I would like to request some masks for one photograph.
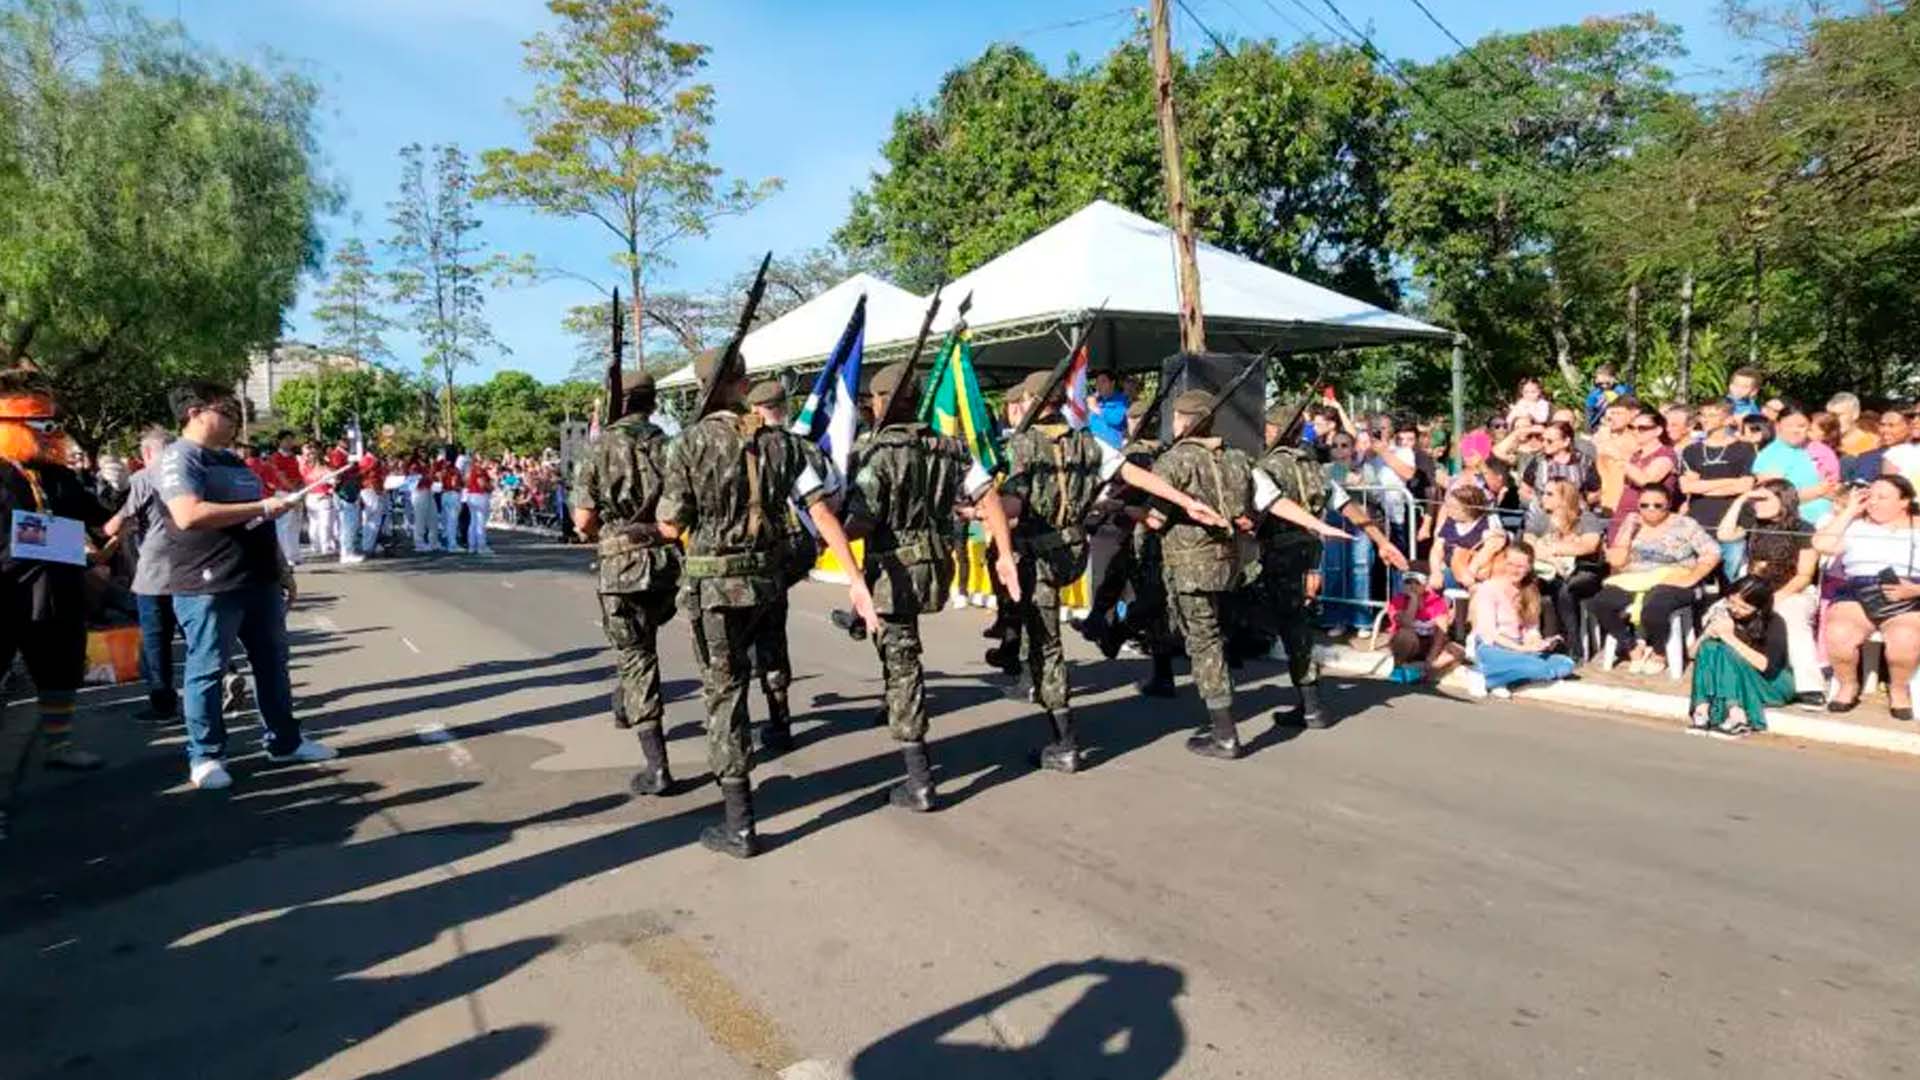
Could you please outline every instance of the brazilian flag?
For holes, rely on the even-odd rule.
[[[997,428],[981,394],[973,365],[970,335],[964,330],[945,337],[933,365],[933,374],[920,404],[919,419],[941,435],[960,439],[965,443],[973,460],[989,473],[1003,472],[1007,464],[1006,453],[999,440]]]

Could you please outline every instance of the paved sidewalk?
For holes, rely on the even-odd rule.
[[[1582,667],[1576,680],[1517,689],[1513,699],[1684,724],[1687,718],[1688,682],[1662,676],[1633,676],[1620,671],[1600,673]],[[1920,725],[1896,721],[1888,714],[1884,695],[1876,692],[1845,718],[1800,708],[1772,709],[1767,714],[1768,733],[1774,736],[1920,757]],[[1394,666],[1384,647],[1375,651],[1355,644],[1338,644],[1318,649],[1324,670],[1349,677],[1385,679]],[[1464,671],[1456,670],[1443,679],[1438,689],[1451,696],[1469,696]]]

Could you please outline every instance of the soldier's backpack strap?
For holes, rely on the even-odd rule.
[[[762,465],[757,437],[764,423],[756,413],[746,413],[739,418],[738,429],[743,439],[743,451],[748,481],[748,506],[747,529],[749,539],[759,541],[766,524],[762,500]]]
[[[1056,472],[1057,502],[1051,517],[1051,523],[1056,531],[1066,525],[1070,509],[1069,502],[1069,485],[1066,466],[1064,441],[1066,436],[1057,437],[1050,442]]]

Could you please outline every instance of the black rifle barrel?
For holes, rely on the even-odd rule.
[[[624,325],[621,315],[619,288],[613,290],[611,308],[611,320],[610,355],[606,378],[608,398],[606,417],[608,424],[624,416],[624,382],[623,377]]]
[[[913,349],[907,360],[901,379],[888,398],[885,414],[876,418],[874,430],[878,431],[902,420],[915,403],[911,393],[914,376],[941,305],[941,294],[946,284],[943,280],[934,290]],[[962,317],[965,308],[970,306],[971,298],[970,293],[962,306]]]
[[[702,389],[702,395],[694,415],[695,420],[703,418],[715,410],[721,388],[730,385],[736,376],[734,369],[740,358],[741,343],[749,330],[765,291],[767,275],[772,255],[769,250],[760,264],[747,296],[736,330],[718,359],[711,379]]]
[[[1241,386],[1257,372],[1263,372],[1268,361],[1277,352],[1277,348],[1271,346],[1250,361],[1245,368],[1231,379],[1215,394],[1206,412],[1198,418],[1189,430],[1197,430],[1210,421]]]
[[[1010,438],[1024,433],[1038,417],[1046,403],[1060,387],[1073,363],[1074,358],[1082,349],[1105,311],[1107,300],[1103,300],[1087,321],[1080,329],[1065,355],[1056,363],[1042,392],[1016,426]]]

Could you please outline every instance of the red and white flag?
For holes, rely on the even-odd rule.
[[[1078,430],[1087,428],[1089,417],[1088,389],[1087,384],[1089,361],[1089,351],[1084,342],[1073,359],[1066,376],[1066,391],[1063,413],[1071,428]]]

